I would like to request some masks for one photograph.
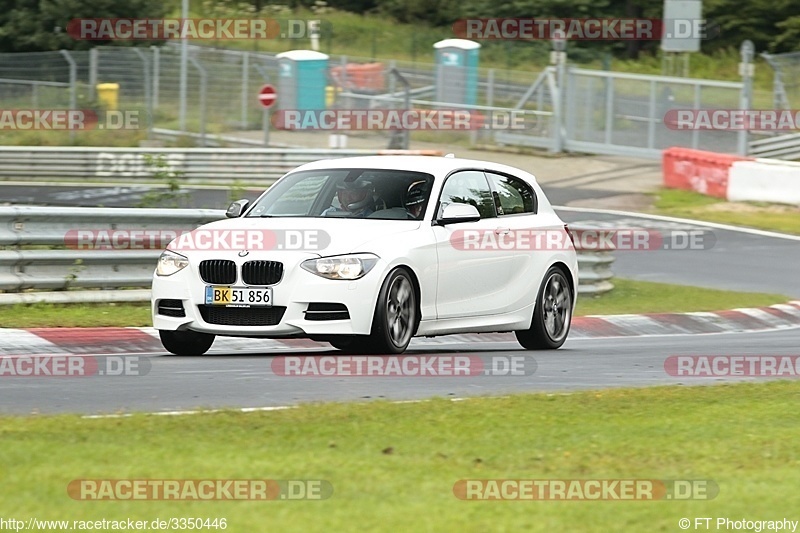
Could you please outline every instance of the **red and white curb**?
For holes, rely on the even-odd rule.
[[[585,316],[573,318],[570,339],[579,339],[752,332],[786,329],[800,327],[800,300],[787,303],[758,308],[747,308],[713,312],[641,314],[633,315]],[[22,329],[0,328],[0,356],[18,355],[107,354],[121,354],[163,352],[157,331],[152,328],[101,327],[97,328],[40,328]],[[283,353],[309,350],[330,349],[330,344],[303,339],[260,339],[218,337],[211,349],[215,352],[231,352],[258,349]],[[438,346],[497,342],[516,342],[512,333],[489,333],[485,334],[466,334],[412,339],[411,350]]]

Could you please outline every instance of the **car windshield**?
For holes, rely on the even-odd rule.
[[[292,173],[275,184],[247,213],[246,217],[311,217],[371,219],[422,220],[429,200],[433,178],[430,174],[403,170],[352,168],[314,170]]]

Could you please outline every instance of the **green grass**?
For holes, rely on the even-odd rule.
[[[101,327],[108,326],[131,327],[146,327],[152,325],[149,301],[140,303],[80,304],[32,304],[0,305],[0,327],[13,328],[61,327]]]
[[[244,414],[232,412],[175,417],[137,416],[113,419],[81,419],[75,416],[1,418],[4,518],[77,519],[141,519],[180,517],[226,518],[230,532],[275,531],[666,531],[676,531],[679,518],[701,516],[764,519],[788,517],[800,506],[800,426],[796,415],[799,381],[700,387],[667,387],[580,392],[567,395],[519,395],[454,402],[438,399],[423,403],[395,404],[381,402],[309,405],[290,410]],[[109,502],[74,501],[65,492],[70,480],[87,479],[321,479],[333,484],[333,497],[324,501],[218,502],[121,501]],[[459,479],[712,479],[719,487],[718,497],[709,501],[498,502],[457,500],[451,490]]]
[[[800,235],[800,207],[752,202],[730,202],[691,191],[672,189],[663,189],[657,193],[654,208],[654,212],[658,214],[755,228],[793,234]]]
[[[644,313],[686,312],[715,311],[743,307],[761,307],[786,302],[789,298],[775,294],[755,293],[719,290],[663,283],[647,282],[615,278],[611,281],[615,287],[612,291],[598,297],[579,297],[576,315],[590,315]]]
[[[786,302],[788,298],[781,295],[713,290],[677,285],[619,279],[614,278],[615,289],[609,293],[596,297],[579,297],[576,315],[621,314],[631,313],[712,311],[740,307],[756,307]],[[108,326],[131,327],[146,327],[151,325],[149,302],[137,303],[95,304],[33,304],[0,306],[0,327],[15,328],[54,327],[95,327]]]
[[[71,133],[63,130],[12,130],[0,131],[0,145],[5,146],[88,146],[121,147],[138,146],[140,141],[146,139],[147,133],[145,128],[140,130],[121,130],[117,131],[101,130],[82,130]]]

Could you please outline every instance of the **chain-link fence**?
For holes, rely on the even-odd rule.
[[[467,144],[488,143],[536,146],[556,151],[569,150],[657,157],[660,150],[670,146],[683,146],[725,152],[742,152],[742,137],[733,132],[675,131],[664,125],[665,112],[676,109],[738,109],[743,92],[741,83],[616,73],[567,67],[561,75],[555,67],[534,71],[475,68],[470,75],[474,97],[467,104],[455,98],[458,83],[442,65],[397,61],[378,61],[364,57],[330,56],[324,76],[325,106],[329,109],[463,109],[488,116],[498,112],[517,112],[531,117],[524,132],[511,132],[489,127],[470,131],[414,131],[411,140]],[[90,51],[0,54],[0,93],[5,107],[60,108],[70,107],[102,109],[107,104],[97,86],[114,83],[119,110],[140,110],[147,119],[139,124],[151,131],[194,135],[202,146],[212,139],[205,134],[232,134],[252,144],[261,143],[264,112],[256,96],[265,82],[281,87],[280,59],[269,53],[188,46],[186,115],[181,121],[181,45],[171,43],[165,46],[148,48],[99,47]],[[348,135],[372,139],[377,147],[393,144],[397,131],[347,131]],[[318,147],[327,143],[331,131],[302,132],[294,144]],[[800,68],[784,66],[780,70],[787,93],[800,90]],[[800,53],[771,57],[776,64],[800,66]]]
[[[790,52],[792,53],[774,54],[763,53],[761,55],[773,69],[774,73],[773,92],[773,100],[775,109],[788,109],[797,108],[800,104],[800,52]]]
[[[742,83],[658,76],[649,76],[577,69],[570,69],[567,85],[566,108],[575,110],[566,117],[566,147],[578,151],[593,151],[594,145],[613,145],[624,149],[661,150],[675,145],[733,154],[737,151],[740,132],[734,131],[690,129],[682,130],[665,127],[664,118],[671,110],[698,110],[735,109],[740,107]]]
[[[58,52],[48,53],[24,53],[0,55],[0,98],[5,109],[24,108],[67,108],[70,104],[70,66],[64,55]]]
[[[180,45],[147,48],[99,47],[90,51],[19,54],[0,54],[0,94],[6,107],[27,108],[66,108],[73,101],[78,108],[104,108],[96,87],[102,84],[117,84],[116,105],[120,110],[140,110],[148,119],[140,126],[173,131],[180,130]],[[185,132],[219,134],[248,129],[255,133],[263,127],[263,109],[257,99],[259,89],[266,83],[278,84],[279,62],[274,54],[220,49],[189,45],[188,56]],[[333,108],[400,108],[403,104],[403,86],[392,71],[398,72],[409,84],[414,106],[419,109],[442,107],[427,104],[436,100],[436,84],[445,83],[434,64],[397,61],[377,61],[364,57],[332,56],[329,61],[327,104]],[[540,73],[497,69],[478,69],[475,109],[513,108]],[[473,143],[480,140],[491,141],[491,136],[451,131],[419,135],[426,139],[466,140]],[[388,139],[392,132],[375,131],[367,133],[349,132],[354,135],[370,135]]]

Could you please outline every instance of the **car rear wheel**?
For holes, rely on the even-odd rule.
[[[525,349],[534,350],[558,349],[565,342],[570,328],[573,299],[572,291],[563,271],[556,267],[551,267],[545,276],[536,301],[531,327],[529,329],[515,332],[518,341]]]
[[[192,331],[170,331],[160,330],[159,333],[162,344],[166,350],[175,355],[184,356],[197,356],[205,354],[210,348],[216,338],[214,334],[203,333]]]

